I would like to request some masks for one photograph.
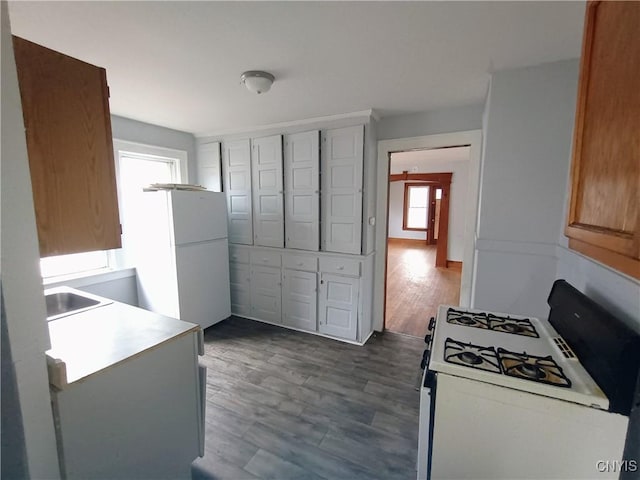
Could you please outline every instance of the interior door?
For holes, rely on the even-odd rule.
[[[322,199],[323,213],[322,242],[324,251],[361,254],[362,206],[363,157],[364,126],[359,126],[329,130],[323,132],[322,169]]]
[[[282,134],[252,140],[252,174],[254,214],[253,218],[254,228],[254,245],[284,248],[283,182]]]
[[[285,136],[284,163],[285,179],[285,217],[286,247],[290,248],[319,251],[319,159],[319,130]]]
[[[357,310],[359,290],[359,278],[321,273],[321,280],[319,300],[319,323],[318,330],[322,333],[352,340],[356,340],[357,332]]]
[[[251,151],[249,138],[230,142],[225,142],[224,146],[223,165],[224,187],[227,199],[227,204],[229,235],[229,243],[252,245],[253,241],[251,174]]]
[[[314,272],[310,272],[285,269],[283,276],[283,324],[309,331],[317,331],[317,274]]]

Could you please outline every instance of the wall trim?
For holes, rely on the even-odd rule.
[[[472,298],[475,258],[474,243],[478,211],[482,130],[471,130],[449,133],[378,141],[377,175],[376,224],[380,227],[376,228],[375,241],[377,254],[375,259],[373,328],[378,331],[382,331],[384,314],[384,289],[386,273],[386,240],[388,233],[387,205],[388,201],[390,154],[403,151],[441,148],[456,145],[471,145],[469,156],[468,192],[465,224],[463,266],[461,277],[460,300],[460,306],[469,306]]]
[[[361,118],[365,119],[372,118],[378,122],[381,117],[372,109],[367,110],[316,117],[299,120],[285,122],[281,122],[263,125],[238,128],[214,130],[207,132],[203,132],[195,134],[195,138],[217,137],[221,137],[229,135],[242,134],[248,132],[257,132],[275,129],[281,129],[290,127],[301,126],[323,122],[329,122],[339,120],[355,118]]]

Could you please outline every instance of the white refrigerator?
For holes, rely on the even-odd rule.
[[[225,194],[207,191],[174,190],[146,191],[143,196],[143,207],[133,234],[134,238],[138,288],[138,299],[140,307],[185,321],[198,324],[204,329],[230,316],[230,295],[226,203]]]

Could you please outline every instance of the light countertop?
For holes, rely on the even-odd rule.
[[[122,362],[147,350],[155,347],[176,337],[199,330],[199,325],[156,314],[146,310],[116,302],[71,315],[48,322],[51,349],[46,352],[51,383],[57,387],[62,388]]]

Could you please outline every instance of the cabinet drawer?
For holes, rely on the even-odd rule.
[[[249,251],[247,248],[243,248],[231,245],[229,245],[229,258],[231,262],[242,263],[249,264]]]
[[[320,271],[322,272],[353,276],[360,276],[360,261],[356,260],[341,258],[321,257],[319,260]]]
[[[283,257],[283,264],[284,268],[296,270],[315,272],[317,271],[318,261],[317,256],[301,255],[285,254]]]
[[[250,263],[253,265],[262,265],[267,266],[280,267],[282,262],[281,258],[281,254],[276,252],[263,251],[253,249],[250,253]]]

